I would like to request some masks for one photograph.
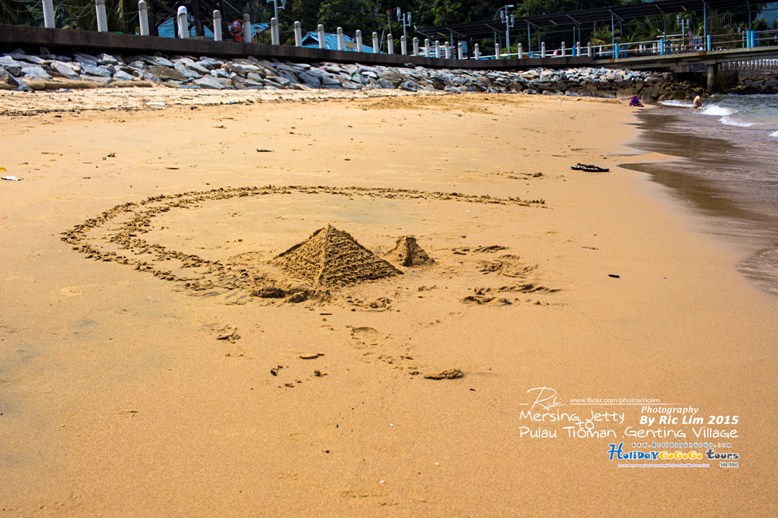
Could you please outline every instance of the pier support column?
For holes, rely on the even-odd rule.
[[[250,15],[243,13],[243,33],[244,43],[251,43],[253,38],[252,32],[251,21]]]
[[[185,39],[189,37],[188,16],[188,12],[186,7],[182,6],[178,8],[177,13],[178,37],[181,39]]]
[[[223,41],[222,24],[222,18],[220,10],[213,10],[213,25],[214,41]]]
[[[413,47],[413,56],[418,56],[419,54],[419,39],[418,37],[414,37],[412,41]]]
[[[56,28],[54,13],[53,4],[53,0],[43,0],[42,7],[43,7],[44,27],[47,28]]]
[[[356,44],[356,50],[359,54],[363,52],[363,47],[362,34],[361,30],[356,30],[355,36]]]
[[[96,5],[96,12],[97,26],[98,32],[108,32],[107,15],[106,13],[105,0],[96,0],[95,7]]]
[[[140,36],[149,36],[150,34],[149,30],[148,11],[147,5],[145,0],[140,0],[138,3],[139,28]]]
[[[337,27],[336,29],[337,41],[337,50],[339,51],[343,51],[344,49],[344,35],[342,27]]]
[[[387,35],[387,54],[393,55],[394,53],[394,46],[393,37],[391,33]]]
[[[378,33],[374,31],[372,34],[373,49],[373,53],[380,53],[380,49],[379,42]]]
[[[719,64],[708,64],[707,67],[707,93],[711,94],[716,92],[718,88],[718,80]]]
[[[271,45],[280,45],[280,34],[279,29],[278,22],[277,18],[273,17],[270,22],[271,36]]]
[[[319,49],[325,49],[325,35],[324,28],[323,24],[318,24],[317,27]]]
[[[301,47],[302,45],[302,33],[301,22],[295,20],[294,25],[295,47]]]

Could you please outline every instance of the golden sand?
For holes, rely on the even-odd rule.
[[[0,95],[0,165],[22,182],[0,182],[0,509],[11,515],[518,516],[523,515],[775,515],[776,472],[770,448],[775,433],[777,300],[757,290],[735,271],[736,252],[698,232],[693,218],[643,175],[619,167],[620,163],[661,159],[624,147],[633,134],[627,103],[552,97],[468,95],[322,98],[319,94],[229,98],[165,89]],[[435,263],[416,268],[394,263],[404,275],[325,286],[287,274],[272,259],[329,224],[343,231],[376,257],[386,257],[401,236],[412,236]],[[712,441],[717,452],[738,452],[738,468],[721,468],[717,459],[706,468],[625,469],[609,458],[610,443],[624,443],[624,450],[706,451],[702,446],[650,446],[670,430],[685,431],[688,442]],[[662,416],[625,401],[656,400],[672,408],[695,407],[704,424],[641,424],[641,419]],[[609,167],[611,173],[593,174],[569,169],[578,162]],[[571,413],[582,419],[567,430]],[[524,411],[548,416],[535,422]],[[624,401],[600,405],[598,398]]]

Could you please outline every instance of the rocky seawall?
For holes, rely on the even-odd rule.
[[[691,84],[674,81],[671,73],[594,68],[546,69],[539,68],[521,71],[442,69],[423,68],[412,65],[396,67],[325,63],[293,63],[259,59],[252,57],[226,60],[209,57],[143,55],[123,56],[106,54],[92,55],[78,52],[65,57],[44,52],[34,55],[19,50],[0,55],[0,90],[42,90],[108,87],[163,86],[193,89],[260,89],[265,90],[288,89],[400,89],[410,91],[437,90],[455,93],[463,92],[514,93],[622,98],[637,95],[645,101],[688,98],[697,93]]]

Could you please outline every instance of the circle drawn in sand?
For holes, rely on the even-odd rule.
[[[526,206],[539,206],[545,203],[541,200],[525,200],[511,197],[505,198],[403,189],[313,186],[270,186],[225,188],[149,197],[139,202],[129,202],[118,205],[62,233],[62,240],[90,259],[125,264],[164,280],[178,282],[193,294],[214,295],[237,291],[255,297],[286,298],[295,302],[304,300],[321,288],[345,286],[401,272],[360,245],[348,233],[335,230],[314,233],[313,238],[326,240],[328,235],[333,238],[328,257],[320,257],[318,267],[306,267],[304,254],[313,250],[303,243],[279,255],[276,260],[259,265],[254,261],[250,266],[237,258],[233,260],[220,260],[172,249],[143,238],[152,231],[155,218],[177,209],[197,208],[210,201],[292,194],[321,194],[351,198],[358,197],[395,200],[431,200],[478,204]],[[365,275],[357,275],[348,268],[357,258]],[[348,254],[339,249],[348,244]],[[295,282],[294,277],[304,283]]]

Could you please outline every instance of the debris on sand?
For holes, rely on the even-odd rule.
[[[339,287],[357,284],[368,281],[392,276],[403,273],[358,243],[351,235],[332,226],[332,224],[315,231],[307,240],[292,247],[275,258],[271,261],[292,277],[308,282],[315,287]]]
[[[397,239],[395,247],[383,256],[388,260],[405,267],[422,266],[436,263],[418,244],[415,236],[403,236]]]
[[[459,369],[448,369],[436,374],[429,374],[424,376],[425,379],[437,380],[450,379],[456,379],[464,377],[464,373]]]

